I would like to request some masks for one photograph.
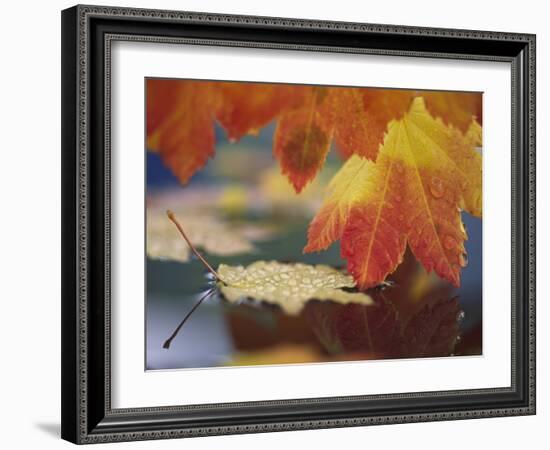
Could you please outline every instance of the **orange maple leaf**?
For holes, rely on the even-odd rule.
[[[301,103],[304,91],[300,86],[296,86],[281,84],[272,84],[229,82],[221,82],[216,84],[219,101],[216,107],[216,118],[226,131],[229,139],[234,142],[247,134],[255,134],[263,127],[269,124],[284,110]]]
[[[481,122],[481,96],[476,93],[463,93],[432,91],[422,91],[370,88],[332,88],[329,96],[330,108],[327,114],[332,115],[335,127],[335,141],[340,152],[346,159],[353,154],[375,160],[387,129],[388,123],[392,120],[402,118],[409,108],[413,99],[421,95],[425,100],[427,110],[435,117],[439,117],[447,124],[452,125],[465,133],[474,119]]]
[[[464,133],[467,131],[471,124],[473,119],[482,124],[482,96],[478,93],[456,92],[424,91],[414,93],[414,95],[424,97],[427,110],[435,117],[441,118],[444,123],[450,125],[454,126]]]
[[[373,160],[376,159],[378,148],[374,123],[368,115],[367,111],[364,104],[362,95],[363,89],[357,88],[329,88],[325,105],[323,111],[324,119],[329,125],[334,127],[334,139],[338,149],[342,155],[346,159],[353,154],[357,154]]]
[[[298,193],[315,177],[322,167],[331,145],[333,130],[332,124],[324,116],[325,101],[328,94],[328,88],[306,86],[301,88],[305,90],[304,102],[298,107],[287,111],[280,116],[275,133],[273,150],[275,158],[280,162],[282,171],[288,178]]]
[[[412,99],[409,91],[395,91],[378,89],[364,88],[331,87],[324,90],[325,94],[323,102],[317,110],[328,129],[334,128],[334,139],[339,151],[345,159],[353,154],[357,154],[368,159],[375,160],[389,120],[396,118],[405,113]]]
[[[382,89],[333,87],[329,88],[302,86],[296,88],[295,95],[300,92],[302,96],[297,103],[298,107],[283,113],[279,120],[274,145],[274,154],[281,164],[282,169],[298,193],[313,179],[323,166],[333,138],[339,151],[346,160],[352,153],[375,161],[389,120],[402,116],[409,106],[412,96],[411,91],[403,91]]]
[[[315,251],[325,248],[340,237],[342,255],[348,262],[348,270],[361,288],[371,287],[383,281],[402,261],[407,242],[416,257],[428,271],[435,270],[438,275],[459,286],[461,268],[466,264],[464,255],[466,234],[460,215],[463,207],[477,215],[481,214],[481,157],[475,149],[480,137],[478,126],[472,124],[466,135],[430,115],[423,99],[419,97],[414,100],[409,110],[402,119],[390,122],[386,136],[375,163],[363,159],[355,155],[346,162],[329,187],[330,193],[320,211],[309,226],[307,251]]]
[[[348,260],[348,269],[362,288],[382,282],[400,263],[407,244],[428,271],[433,270],[454,284],[459,285],[461,267],[465,265],[464,242],[466,235],[460,216],[460,209],[480,217],[482,212],[481,179],[481,155],[475,149],[481,146],[481,95],[468,93],[286,85],[280,84],[241,83],[150,79],[147,84],[147,143],[150,150],[158,152],[165,163],[184,183],[215,154],[214,120],[218,121],[226,130],[230,140],[236,140],[246,134],[253,134],[272,121],[277,120],[273,152],[296,192],[300,192],[321,170],[333,139],[347,161],[329,185],[329,195],[308,229],[308,241],[304,252],[323,250],[336,240],[341,239],[342,256]]]
[[[157,151],[183,184],[214,155],[214,134],[212,121],[216,119],[226,131],[230,141],[236,141],[246,134],[254,134],[274,120],[278,120],[277,131],[274,140],[274,155],[280,162],[283,173],[287,176],[298,193],[314,178],[322,167],[333,138],[339,151],[345,159],[355,154],[372,160],[376,158],[389,122],[393,119],[400,119],[407,111],[415,95],[424,96],[428,111],[465,133],[475,117],[481,119],[481,98],[480,94],[362,88],[305,86],[280,84],[149,79],[147,85],[147,140],[149,150]]]
[[[182,183],[186,183],[194,173],[205,165],[209,157],[213,157],[215,150],[215,139],[213,117],[216,99],[213,83],[197,81],[190,81],[150,79],[147,82],[147,145],[149,150],[156,151],[160,154],[164,162],[178,178]]]
[[[341,237],[349,217],[352,207],[360,201],[370,186],[369,174],[374,170],[375,163],[366,159],[361,158],[353,153],[331,180],[327,188],[328,194],[323,204],[308,228],[308,242],[303,252],[311,252],[323,250]]]

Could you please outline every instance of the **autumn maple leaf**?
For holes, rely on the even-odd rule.
[[[482,212],[481,179],[481,156],[474,149],[481,146],[481,94],[470,93],[243,83],[150,79],[147,84],[147,142],[149,150],[158,152],[166,165],[185,183],[215,155],[214,121],[220,122],[231,141],[255,132],[272,121],[277,121],[272,152],[297,193],[315,178],[323,165],[333,140],[340,153],[347,161],[329,185],[329,194],[309,228],[306,252],[323,250],[336,240],[341,239],[342,254],[348,261],[348,269],[361,287],[371,286],[382,281],[400,262],[407,243],[427,270],[433,270],[455,284],[459,284],[466,235],[460,217],[460,209],[480,217]]]
[[[147,145],[149,150],[158,152],[165,163],[184,185],[215,153],[214,123],[216,119],[226,131],[229,139],[234,142],[246,134],[253,134],[272,121],[281,112],[299,103],[304,90],[299,87],[289,85],[248,83],[212,82],[189,80],[176,80],[148,79],[147,84]]]
[[[320,209],[309,226],[308,233],[308,242],[303,251],[311,252],[324,250],[341,237],[350,215],[351,208],[361,200],[371,184],[368,174],[374,170],[375,163],[353,154],[335,175],[330,182],[327,189],[329,193]]]
[[[293,264],[259,260],[246,267],[240,266],[235,267],[221,264],[218,269],[218,273],[223,281],[218,283],[219,288],[225,299],[232,303],[239,303],[244,299],[249,298],[277,305],[286,313],[290,315],[298,315],[310,300],[330,301],[340,304],[354,303],[364,305],[369,305],[373,303],[370,296],[362,292],[352,292],[355,285],[352,277],[338,270],[326,265],[311,265],[300,263]]]
[[[461,92],[421,91],[413,92],[413,96],[422,96],[426,104],[426,108],[433,116],[441,119],[445,124],[454,126],[464,133],[468,131],[473,119],[481,125],[482,117],[482,97],[479,93]]]
[[[409,108],[413,99],[421,95],[425,100],[427,110],[435,117],[439,117],[447,124],[454,126],[465,133],[473,119],[481,120],[481,96],[476,93],[401,90],[372,88],[342,88],[338,87],[329,89],[328,104],[325,114],[332,120],[335,129],[334,134],[336,146],[345,159],[354,154],[373,160],[377,157],[380,144],[382,144],[388,123],[392,120],[402,118]]]
[[[216,108],[216,118],[226,131],[229,139],[234,142],[247,134],[254,134],[274,120],[282,111],[300,104],[305,90],[300,86],[280,84],[242,83],[234,82],[221,82],[216,85],[217,94],[219,98]]]
[[[273,121],[277,122],[273,148],[274,156],[279,160],[282,170],[298,194],[315,177],[322,167],[333,140],[344,160],[354,154],[375,161],[389,121],[401,118],[407,111],[413,98],[418,95],[425,97],[427,110],[444,122],[466,132],[474,117],[481,118],[481,98],[479,94],[363,88],[307,86],[263,83],[219,82],[182,80],[148,79],[147,84],[147,142],[149,150],[158,152],[165,163],[184,185],[215,153],[214,120],[226,130],[229,139],[234,142],[247,134],[254,134]]]
[[[331,145],[333,131],[332,122],[326,118],[326,101],[329,88],[305,86],[304,102],[298,107],[287,111],[279,117],[274,138],[273,152],[275,157],[280,163],[282,172],[287,176],[297,193],[301,192],[305,185],[315,177],[322,167]]]
[[[405,113],[412,99],[410,91],[396,91],[377,89],[330,87],[305,87],[299,88],[306,93],[298,107],[285,112],[280,116],[274,140],[274,155],[280,162],[282,170],[298,193],[313,179],[322,168],[333,139],[339,151],[346,160],[352,153],[375,161],[389,120],[399,117]]]
[[[341,238],[341,253],[348,263],[348,269],[360,288],[371,287],[383,281],[389,273],[393,272],[402,260],[407,243],[416,257],[428,271],[432,270],[455,285],[459,285],[461,268],[466,264],[464,255],[466,234],[461,218],[461,208],[475,215],[481,215],[481,157],[474,148],[480,144],[480,127],[473,122],[465,135],[459,130],[434,117],[428,112],[424,99],[419,97],[414,99],[409,110],[402,119],[390,122],[386,136],[375,163],[353,155],[345,164],[329,186],[330,192],[323,206],[310,225],[308,232],[308,243],[304,250],[308,252],[321,250],[337,239]]]
[[[411,92],[404,90],[375,89],[370,88],[334,88],[333,95],[337,98],[334,102],[335,107],[333,109],[336,119],[335,139],[337,147],[342,155],[346,158],[354,154],[372,160],[376,160],[380,145],[383,140],[389,122],[393,119],[401,118],[408,109],[412,100]]]
[[[217,99],[214,92],[214,83],[187,80],[183,82],[179,80],[148,79],[147,84],[147,145],[149,150],[158,152],[164,162],[184,185],[196,171],[204,166],[210,157],[214,157],[215,147],[215,139],[213,117],[213,112]]]
[[[382,89],[373,88],[321,87],[295,86],[294,95],[300,97],[289,111],[282,108],[274,141],[274,155],[280,162],[282,170],[298,193],[315,177],[322,168],[333,139],[340,154],[346,159],[352,155],[356,155],[375,161],[390,121],[403,118],[415,97],[422,96],[425,100],[427,110],[435,117],[439,118],[445,123],[466,132],[473,119],[481,116],[481,95],[474,93],[462,93]]]

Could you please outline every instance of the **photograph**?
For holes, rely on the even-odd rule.
[[[145,367],[146,371],[296,364],[322,364],[374,360],[483,356],[482,234],[483,93],[360,86],[338,86],[163,78],[145,78],[143,92],[146,112],[144,145],[145,173]]]

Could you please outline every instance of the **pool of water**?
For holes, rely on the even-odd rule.
[[[340,305],[312,300],[299,316],[288,316],[275,306],[246,300],[239,304],[229,304],[217,291],[204,301],[193,313],[166,349],[162,345],[204,293],[214,286],[213,281],[200,262],[195,259],[185,263],[147,259],[146,302],[146,370],[217,367],[231,365],[277,364],[388,358],[413,358],[427,356],[478,355],[482,352],[482,336],[481,221],[464,214],[463,218],[470,238],[466,243],[468,266],[463,270],[461,287],[457,289],[431,275],[426,275],[410,253],[391,279],[392,284],[367,291],[375,301],[375,306]],[[214,268],[220,264],[245,265],[260,259],[317,264],[326,264],[336,267],[346,267],[340,256],[338,244],[319,254],[303,254],[308,222],[297,220],[278,222],[278,231],[274,238],[257,244],[255,252],[227,257],[203,254]]]

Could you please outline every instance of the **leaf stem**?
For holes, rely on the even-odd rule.
[[[192,308],[185,316],[173,332],[171,336],[163,343],[163,348],[169,349],[172,341],[177,335],[182,327],[189,318],[202,302],[211,295],[215,290],[215,288],[211,288],[206,292]]]
[[[185,233],[181,225],[175,216],[172,210],[167,210],[167,214],[168,218],[172,221],[177,228],[180,233],[185,240],[191,250],[195,255],[202,263],[211,274],[219,281],[223,283],[224,282],[219,275],[210,265],[206,260],[197,250],[193,245]]]

